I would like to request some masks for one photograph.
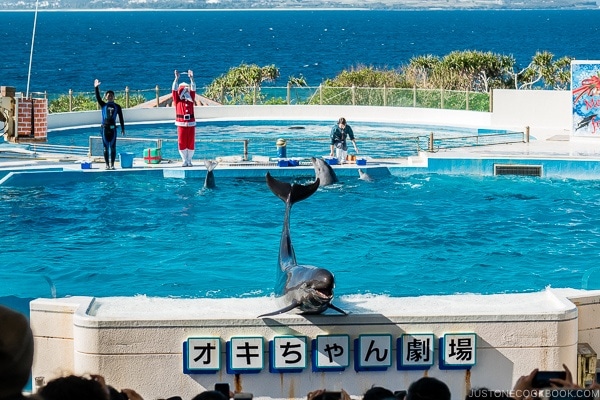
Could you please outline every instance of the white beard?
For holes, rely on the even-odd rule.
[[[181,100],[186,101],[193,102],[191,95],[188,90],[183,90],[180,94],[179,96]]]

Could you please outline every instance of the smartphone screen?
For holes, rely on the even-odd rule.
[[[228,400],[230,397],[230,388],[228,383],[216,383],[214,387],[215,391],[218,391],[225,395],[225,396]]]
[[[539,371],[534,377],[531,385],[535,388],[547,388],[552,386],[550,379],[566,379],[566,371]]]
[[[241,392],[243,393],[235,393],[234,398],[234,399],[239,400],[252,400],[253,398],[253,394],[251,393],[245,393]]]
[[[322,398],[324,400],[341,400],[341,392],[339,391],[325,391],[324,393],[323,391]]]

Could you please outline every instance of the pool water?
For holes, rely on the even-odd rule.
[[[430,175],[392,176],[371,182],[346,177],[343,183],[319,189],[312,197],[293,206],[290,230],[299,263],[328,267],[336,276],[336,295],[375,295],[406,296],[465,293],[505,293],[539,291],[548,286],[582,288],[582,279],[598,268],[600,215],[600,181],[555,180],[520,177],[477,177]],[[278,249],[285,206],[261,180],[217,179],[217,189],[203,190],[203,180],[99,174],[93,182],[50,183],[43,187],[0,187],[3,245],[0,254],[0,303],[2,299],[81,295],[96,296],[250,297],[271,295],[274,288]],[[53,294],[48,280],[55,284]]]
[[[329,154],[329,135],[334,122],[328,121],[284,121],[199,121],[196,130],[196,159],[244,154],[243,140],[247,140],[249,157],[256,155],[277,157],[276,140],[281,137],[287,141],[287,157],[306,157]],[[351,123],[361,154],[377,158],[388,157],[404,157],[417,154],[419,147],[426,148],[430,133],[434,133],[436,138],[463,137],[477,135],[477,129],[469,128],[365,122]],[[144,149],[157,147],[156,140],[162,140],[162,158],[178,160],[176,127],[171,123],[126,125],[127,138],[139,138],[148,140],[133,142],[123,139],[120,135],[117,142],[117,152],[132,152],[138,157],[142,157]],[[99,126],[65,131],[49,132],[48,139],[50,144],[77,146],[88,146],[90,136],[100,136]],[[99,138],[91,142],[93,155],[98,156],[102,154],[102,144]]]

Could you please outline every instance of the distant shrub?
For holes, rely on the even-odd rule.
[[[92,96],[81,93],[72,96],[66,95],[61,95],[57,98],[49,102],[48,107],[48,112],[50,113],[73,112],[98,110],[99,106],[96,101],[95,96]],[[129,107],[133,107],[146,102],[146,98],[142,94],[137,94],[129,97]],[[126,108],[126,98],[125,94],[117,94],[115,98],[115,102],[125,108]],[[70,98],[72,99],[70,108]]]

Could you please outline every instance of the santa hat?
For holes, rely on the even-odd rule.
[[[31,371],[33,360],[33,335],[27,319],[23,314],[14,311],[4,306],[0,306],[0,397],[5,397],[10,394],[20,393],[28,382]]]
[[[189,85],[187,83],[183,82],[179,84],[178,88],[177,93],[181,95],[181,94],[184,90],[188,90],[189,92]]]

